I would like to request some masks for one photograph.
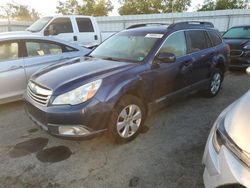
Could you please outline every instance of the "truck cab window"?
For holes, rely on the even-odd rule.
[[[94,30],[91,20],[88,18],[76,18],[76,21],[78,26],[79,32],[94,32]]]
[[[73,33],[73,29],[72,24],[70,18],[57,18],[53,20],[49,25],[46,30],[46,35],[57,35],[63,33]]]

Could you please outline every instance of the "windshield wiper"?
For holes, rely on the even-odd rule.
[[[121,60],[110,57],[102,57],[101,59],[113,61],[119,61]]]
[[[28,31],[29,31],[33,33],[37,31],[35,31],[30,29],[25,30]]]
[[[88,54],[87,54],[83,56],[92,58],[94,57]]]

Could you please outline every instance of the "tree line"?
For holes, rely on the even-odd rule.
[[[179,12],[183,12],[187,10],[191,5],[191,0],[118,0],[120,5],[118,12],[121,15],[147,14],[162,13]],[[67,15],[78,14],[82,15],[97,16],[107,16],[114,8],[111,0],[65,0],[67,1],[58,0],[58,4],[56,8],[57,13]],[[0,6],[0,17],[4,18],[20,20],[25,20],[32,21],[38,19],[40,15],[34,9],[30,9],[28,6],[10,3],[9,3],[4,6]],[[198,11],[223,10],[226,9],[237,9],[250,8],[249,3],[250,0],[204,0],[204,2],[195,9]]]
[[[0,6],[0,18],[5,18],[9,20],[11,19],[20,20],[33,21],[37,20],[40,16],[40,14],[34,9],[30,9],[28,6],[24,5],[17,4],[13,3],[7,3],[6,5],[2,6]]]

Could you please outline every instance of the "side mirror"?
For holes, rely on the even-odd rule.
[[[49,31],[50,30],[46,29],[44,31],[44,36],[49,36]]]
[[[250,68],[249,66],[246,70],[247,75],[250,75]]]
[[[176,56],[174,54],[170,53],[162,52],[164,53],[159,53],[156,57],[156,59],[162,62],[163,63],[174,63],[176,60]]]

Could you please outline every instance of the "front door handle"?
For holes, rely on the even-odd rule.
[[[187,66],[185,67],[192,65],[193,61],[191,60],[187,60],[189,61],[185,61],[184,66]]]
[[[76,41],[77,41],[77,36],[73,36],[73,40]]]

